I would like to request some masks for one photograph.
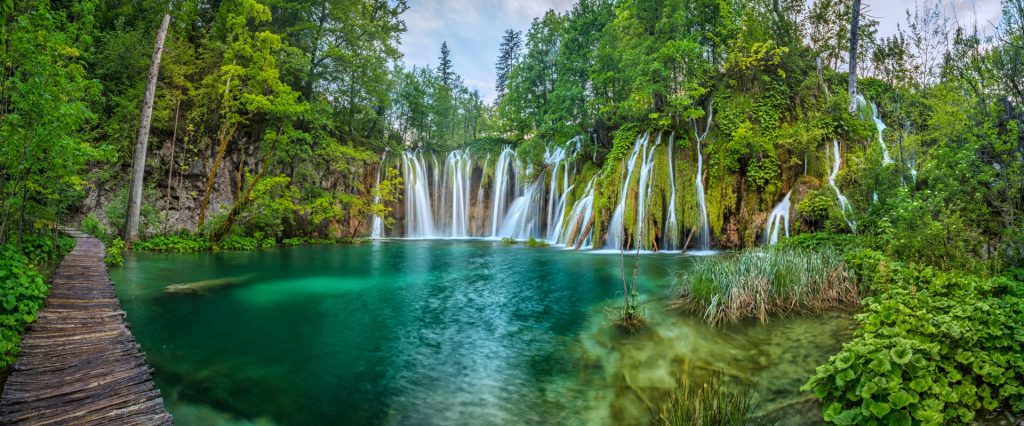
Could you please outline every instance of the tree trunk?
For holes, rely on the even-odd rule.
[[[199,211],[198,225],[200,228],[204,225],[206,217],[206,211],[208,207],[215,179],[221,163],[226,153],[227,147],[235,132],[237,124],[230,125],[230,129],[226,123],[219,137],[219,147],[212,165],[211,165],[200,206]]]
[[[849,69],[848,76],[848,89],[850,100],[849,112],[854,113],[857,107],[855,99],[857,92],[857,52],[858,42],[859,20],[861,12],[861,0],[853,0],[850,30]]]
[[[124,233],[124,239],[129,248],[138,236],[146,154],[156,86],[160,62],[165,38],[169,25],[170,13],[164,15],[157,37],[154,52],[152,58],[141,116],[141,120],[135,148],[132,171],[132,180],[129,195],[128,211]]]

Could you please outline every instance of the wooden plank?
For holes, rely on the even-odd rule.
[[[0,397],[0,425],[171,425],[173,421],[163,404],[162,396],[152,380],[152,370],[130,331],[103,261],[104,247],[99,240],[76,231],[65,231],[76,239],[76,247],[64,259],[54,274],[46,304],[22,340],[20,354]]]

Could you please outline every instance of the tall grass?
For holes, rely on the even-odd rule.
[[[747,318],[757,318],[763,323],[769,316],[790,313],[818,313],[839,308],[856,307],[859,302],[857,285],[851,277],[840,254],[832,251],[811,251],[795,248],[759,248],[745,251],[735,256],[711,259],[699,263],[691,270],[677,276],[678,295],[670,305],[674,308],[701,314],[710,323],[734,322]]]
[[[689,369],[680,376],[676,387],[650,416],[651,424],[661,426],[689,426],[693,425],[738,426],[763,423],[763,419],[756,418],[752,415],[754,407],[752,402],[753,392],[753,385],[749,383],[731,383],[722,371],[707,371],[695,369]]]

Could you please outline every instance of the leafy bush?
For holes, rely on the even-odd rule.
[[[830,220],[839,224],[841,229],[845,229],[846,225],[841,219],[841,214],[837,206],[835,196],[831,189],[818,188],[820,189],[810,192],[796,205],[796,209],[800,224],[802,229],[806,231],[816,231],[825,229]]]
[[[30,263],[37,264],[52,262],[59,260],[73,248],[75,243],[74,239],[62,234],[58,235],[46,234],[29,234],[21,236],[21,244],[19,248],[20,252],[28,259]]]
[[[0,371],[6,370],[14,362],[19,349],[19,342],[27,324],[35,321],[37,313],[42,306],[48,290],[44,277],[34,269],[28,258],[12,245],[2,245],[0,249]]]
[[[824,420],[839,424],[970,424],[979,410],[1011,409],[1018,412],[1024,410],[1024,352],[1024,299],[1021,294],[1024,284],[1003,277],[987,279],[955,273],[945,273],[929,267],[883,263],[878,271],[875,286],[888,291],[864,300],[866,311],[856,317],[861,326],[854,340],[844,345],[842,351],[819,368],[802,389],[813,391],[824,404]]]
[[[276,242],[271,238],[261,238],[261,236],[252,237],[234,236],[228,236],[220,241],[216,246],[216,249],[220,250],[237,251],[249,251],[261,248],[266,248],[274,246]]]
[[[90,214],[82,220],[79,227],[82,232],[93,236],[102,240],[106,239],[109,232],[99,219],[94,215]]]
[[[212,249],[212,245],[206,237],[200,235],[185,233],[174,235],[166,235],[158,236],[148,240],[139,242],[133,244],[133,249],[149,251],[187,253],[208,251]]]
[[[530,247],[546,247],[550,244],[542,240],[538,240],[532,237],[527,241],[527,246]]]
[[[778,248],[784,249],[793,248],[816,251],[833,251],[839,253],[844,253],[852,249],[858,245],[857,237],[852,234],[837,234],[822,232],[814,233],[802,233],[779,241]]]
[[[698,263],[692,269],[678,276],[679,293],[672,307],[702,314],[707,321],[713,324],[753,317],[765,322],[769,315],[793,312],[821,312],[839,307],[855,307],[859,300],[858,287],[849,275],[842,257],[831,251],[813,252],[800,249],[773,248],[748,250],[730,258],[717,258]]]
[[[514,245],[518,243],[515,239],[506,237],[502,238],[501,242],[503,246],[510,246]]]
[[[107,265],[114,266],[120,266],[124,264],[123,252],[125,245],[121,238],[115,237],[111,242],[106,245],[104,261]]]

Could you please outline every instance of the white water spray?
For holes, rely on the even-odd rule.
[[[852,208],[849,202],[836,185],[835,180],[841,165],[841,157],[840,155],[838,141],[834,139],[833,146],[833,161],[832,170],[829,176],[829,183],[835,191],[842,215],[852,232],[856,232],[856,222],[849,218],[848,211],[852,216]]]
[[[780,237],[782,231],[787,239],[790,235],[789,221],[791,206],[790,198],[792,190],[786,194],[786,195],[774,208],[771,213],[766,224],[764,238],[766,244],[773,245],[777,243]]]

